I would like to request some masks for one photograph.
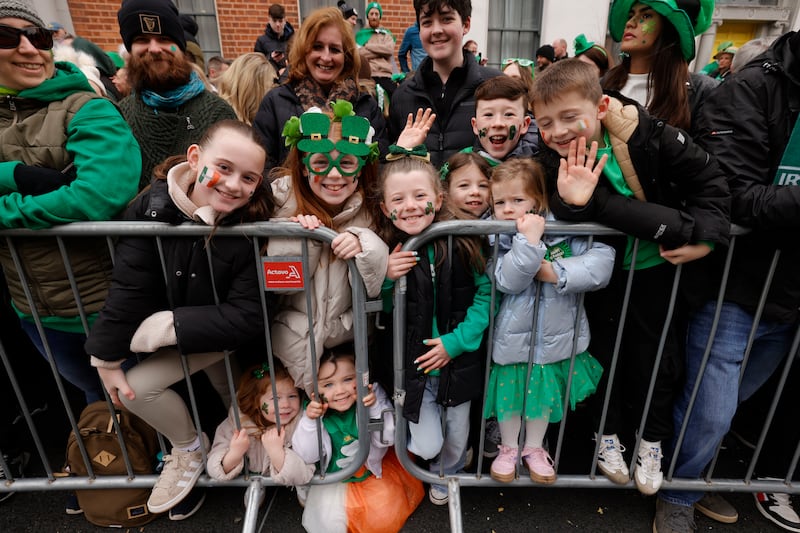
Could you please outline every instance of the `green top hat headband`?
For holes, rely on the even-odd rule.
[[[285,146],[296,146],[298,150],[308,153],[327,153],[334,149],[343,154],[355,155],[362,158],[368,163],[376,161],[379,155],[378,143],[372,141],[375,132],[367,119],[354,114],[352,105],[349,101],[339,100],[331,105],[334,122],[341,122],[342,128],[341,139],[334,144],[328,137],[331,125],[331,117],[320,109],[315,107],[310,108],[299,117],[291,117],[286,123],[282,133],[285,139]]]
[[[592,41],[588,41],[588,40],[584,34],[579,34],[574,41],[575,56],[581,55],[595,46],[604,56],[608,56],[605,50]]]

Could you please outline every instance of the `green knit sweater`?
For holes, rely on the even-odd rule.
[[[138,95],[133,94],[120,101],[119,106],[134,135],[140,144],[142,156],[142,166],[139,187],[140,191],[150,183],[154,167],[164,161],[167,157],[184,154],[190,145],[198,142],[208,127],[220,120],[236,118],[234,111],[224,100],[210,92],[206,91],[175,109],[157,108],[148,107]]]

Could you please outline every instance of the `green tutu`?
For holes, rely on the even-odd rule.
[[[562,361],[544,365],[534,364],[531,369],[531,373],[525,406],[525,418],[529,420],[533,419],[548,418],[550,422],[557,422],[562,419],[564,398],[570,366],[570,358]],[[495,417],[500,421],[504,421],[521,415],[523,404],[523,384],[527,375],[528,363],[506,365],[492,364],[484,408],[484,418]],[[604,370],[599,362],[587,352],[582,352],[575,357],[570,394],[570,407],[574,410],[577,403],[594,393]]]

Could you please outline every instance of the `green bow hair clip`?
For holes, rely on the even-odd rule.
[[[269,376],[270,368],[267,362],[263,362],[260,368],[257,368],[252,371],[252,376],[258,379],[262,379],[265,376]]]

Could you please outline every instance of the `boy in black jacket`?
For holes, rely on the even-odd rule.
[[[536,77],[533,89],[534,111],[544,145],[541,159],[556,185],[549,205],[557,219],[603,223],[628,235],[616,241],[617,257],[622,263],[607,289],[586,296],[586,310],[592,329],[591,353],[609,370],[619,321],[626,320],[605,425],[599,431],[598,468],[615,483],[628,483],[629,474],[617,433],[624,429],[623,405],[628,405],[630,420],[639,423],[653,372],[657,377],[645,421],[638,429],[640,438],[634,476],[637,487],[643,494],[655,494],[664,479],[661,471],[662,441],[671,439],[673,396],[683,365],[683,347],[677,325],[667,313],[676,266],[706,256],[716,244],[727,244],[729,229],[729,193],[725,178],[717,165],[686,133],[650,116],[641,106],[620,96],[604,95],[593,68],[576,59],[561,60]],[[629,270],[636,270],[626,317],[620,315]],[[665,329],[664,346],[660,352],[661,329]],[[638,251],[633,251],[638,238]]]

